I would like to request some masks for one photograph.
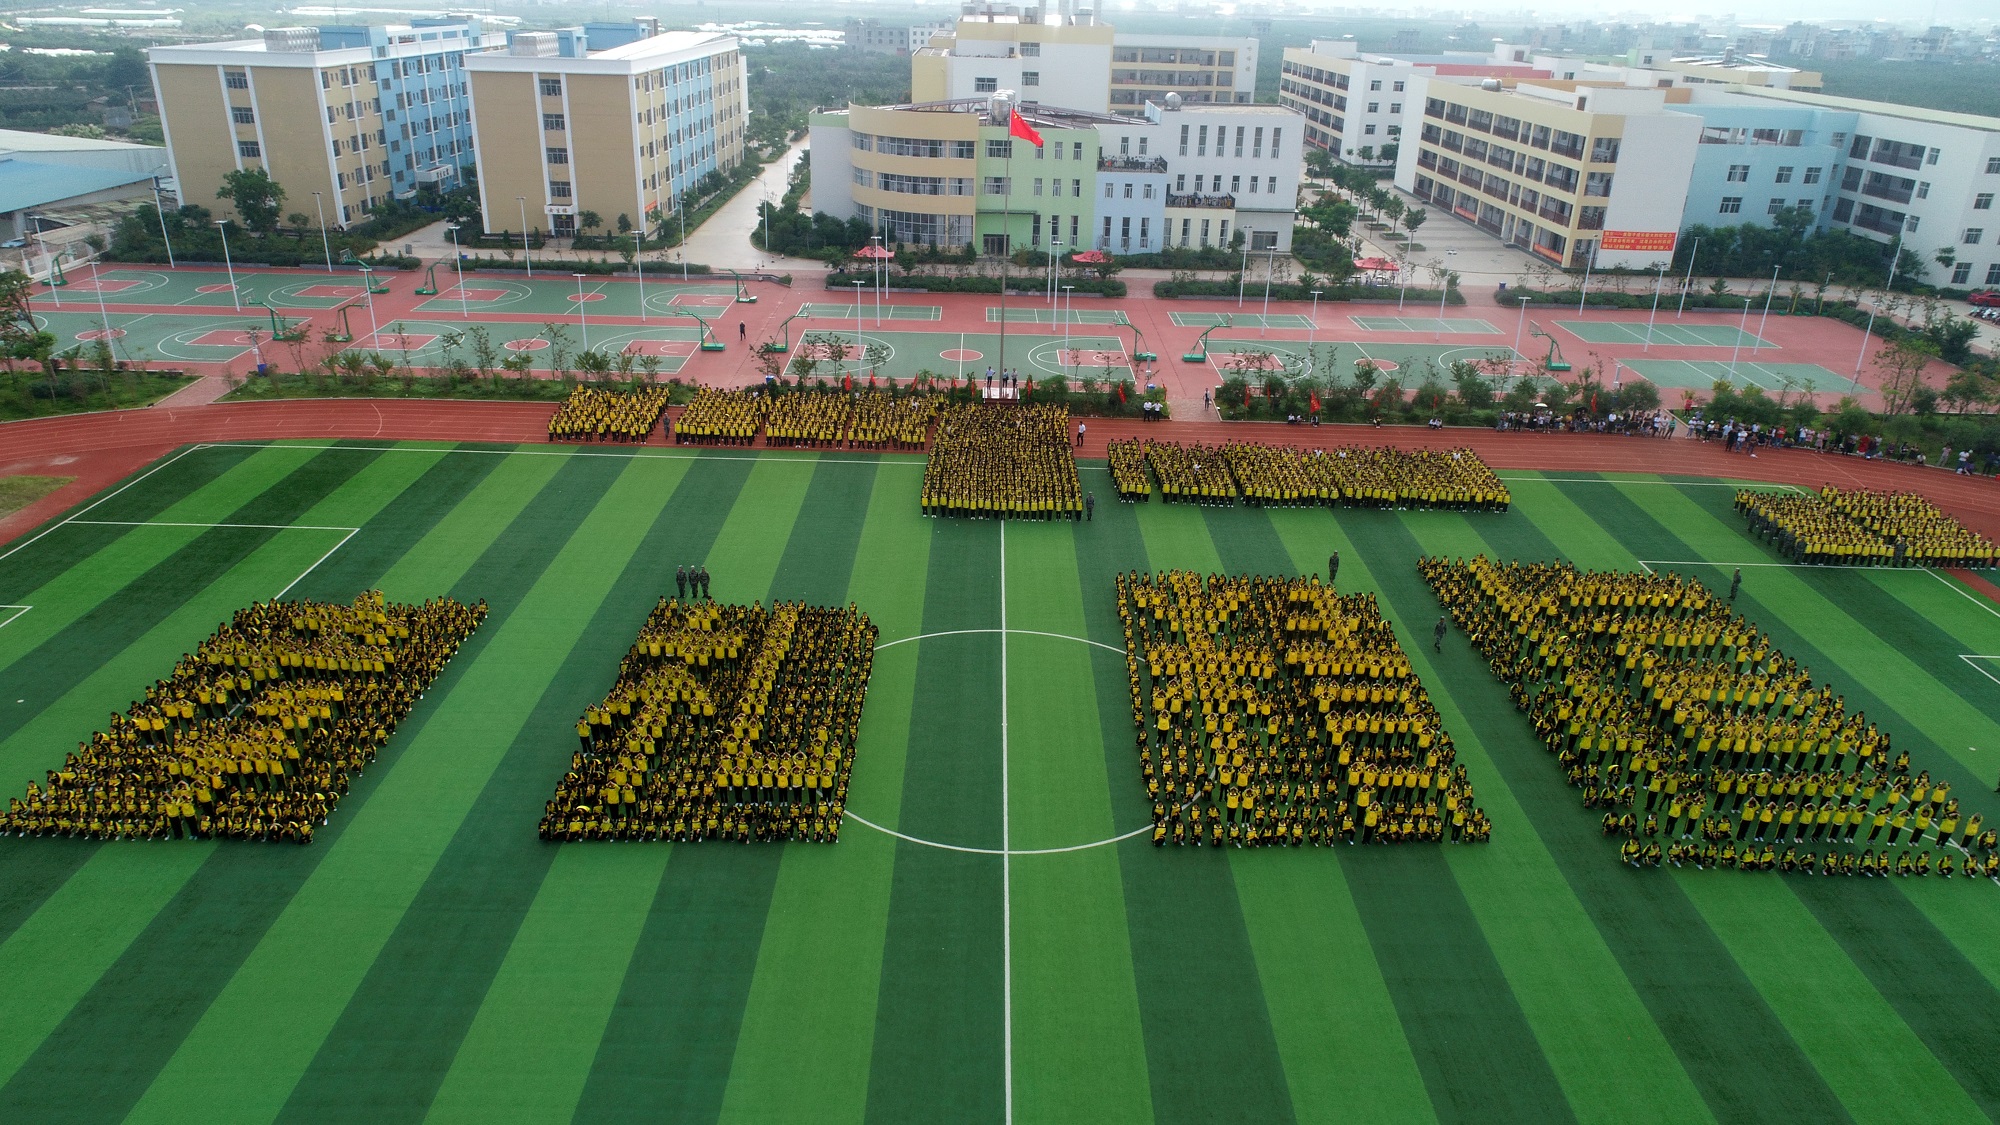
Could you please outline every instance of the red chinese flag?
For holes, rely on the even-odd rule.
[[[851,374],[846,374],[843,378],[843,389],[851,391],[853,383]]]
[[[1121,405],[1126,402],[1126,393],[1124,388],[1124,384],[1121,382],[1116,385],[1117,402]]]
[[[1309,393],[1309,402],[1311,411],[1317,413],[1321,408],[1321,403],[1316,393]]]
[[[1040,134],[1019,114],[1018,110],[1010,110],[1010,118],[1009,129],[1010,136],[1025,139],[1038,148],[1042,147],[1044,143]]]

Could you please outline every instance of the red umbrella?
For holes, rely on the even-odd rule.
[[[894,252],[880,246],[868,245],[856,251],[853,257],[867,259],[891,259],[895,256]]]
[[[1368,271],[1380,271],[1395,272],[1399,267],[1391,260],[1380,257],[1369,257],[1355,260],[1354,264],[1357,269]]]
[[[1072,262],[1080,264],[1102,264],[1112,261],[1111,256],[1101,251],[1092,249],[1072,255]]]

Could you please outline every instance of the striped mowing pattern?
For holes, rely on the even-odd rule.
[[[1413,567],[1418,553],[1566,559],[1590,568],[1669,558],[1712,584],[1735,563],[1769,559],[1738,527],[1726,488],[1646,477],[1510,476],[1510,514],[1119,505],[1101,467],[1085,466],[1084,487],[1106,492],[1091,523],[1012,523],[994,522],[922,519],[915,458],[360,445],[198,448],[6,559],[0,603],[35,607],[0,626],[0,783],[15,792],[238,605],[295,583],[293,597],[486,598],[492,611],[311,847],[0,839],[0,1121],[1001,1121],[1214,1121],[1979,1121],[1999,1111],[2000,893],[1959,880],[1843,880],[1621,868],[1478,658],[1456,634],[1435,654],[1426,642],[1438,610]],[[1084,848],[1145,825],[1111,575],[1162,568],[1275,574],[1318,570],[1337,548],[1342,590],[1376,592],[1444,718],[1496,827],[1492,844],[1455,848],[1155,849],[1143,838]],[[892,643],[878,652],[848,806],[901,839],[850,821],[836,847],[542,845],[534,823],[573,746],[575,714],[603,693],[634,630],[680,563],[707,565],[719,598],[858,603]],[[1974,810],[2000,820],[2000,687],[1960,654],[2000,655],[2000,613],[1926,571],[1749,568],[1738,608],[1888,729]],[[1002,883],[1002,718],[1008,723],[1008,871]],[[295,525],[362,529],[313,568],[333,540]],[[1010,699],[998,698],[1003,613]]]

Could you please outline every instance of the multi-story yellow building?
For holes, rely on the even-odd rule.
[[[151,48],[149,56],[172,168],[183,199],[231,216],[233,208],[215,196],[226,174],[241,169],[262,168],[287,191],[286,209],[311,215],[320,207],[327,225],[345,227],[392,198],[412,196],[420,186],[452,187],[464,166],[473,163],[470,103],[465,78],[466,62],[484,41],[477,25],[457,20],[419,20],[405,26],[271,29],[256,39]]]
[[[505,49],[469,57],[482,212],[488,233],[523,229],[546,230],[558,236],[574,233],[580,213],[594,211],[608,227],[620,216],[656,228],[668,224],[689,191],[707,174],[732,169],[744,159],[747,95],[745,66],[736,37],[719,33],[659,32],[653,20],[629,25],[594,24],[551,32],[515,32]]]
[[[1649,268],[1670,255],[1674,234],[1679,230],[1702,125],[1700,117],[1665,108],[1689,100],[1686,89],[1638,88],[1549,80],[1511,82],[1489,78],[1477,86],[1463,86],[1412,75],[1410,94],[1422,110],[1414,145],[1406,129],[1397,167],[1396,186],[1435,206],[1557,266]]]

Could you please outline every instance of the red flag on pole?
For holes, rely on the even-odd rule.
[[[851,392],[853,383],[851,373],[843,375],[843,389]]]
[[[1321,408],[1321,403],[1315,391],[1309,394],[1309,404],[1312,412],[1317,413]]]
[[[1038,148],[1042,147],[1044,143],[1040,134],[1019,114],[1018,110],[1010,110],[1009,136],[1025,139]]]

